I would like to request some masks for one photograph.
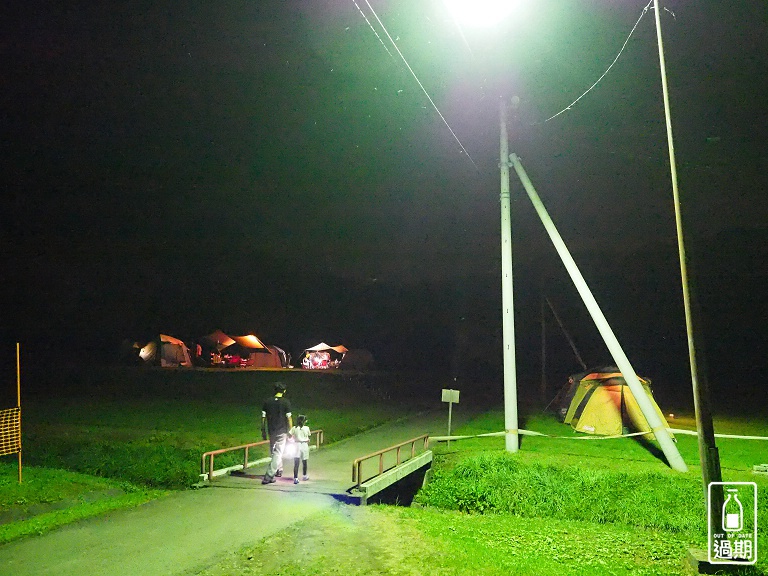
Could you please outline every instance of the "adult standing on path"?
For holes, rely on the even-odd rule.
[[[275,476],[281,476],[283,467],[282,462],[287,433],[293,427],[290,402],[285,397],[286,387],[281,381],[274,384],[275,395],[265,401],[262,410],[262,438],[266,440],[268,434],[270,442],[271,458],[261,484],[275,483]]]

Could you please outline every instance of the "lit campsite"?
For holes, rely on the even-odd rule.
[[[768,575],[768,405],[765,400],[768,300],[767,123],[759,121],[768,102],[768,13],[760,3],[663,1],[263,0],[256,2],[9,4],[3,19],[5,213],[0,346],[0,566],[12,576],[467,575]]]

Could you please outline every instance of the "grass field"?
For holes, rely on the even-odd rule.
[[[37,395],[25,401],[23,408],[23,441],[25,462],[29,465],[58,468],[131,482],[139,485],[169,489],[188,488],[199,480],[201,454],[210,450],[260,441],[261,405],[271,395],[274,382],[280,380],[286,384],[294,413],[307,413],[311,429],[323,429],[326,443],[331,443],[403,415],[403,407],[385,398],[376,380],[347,377],[339,373],[248,371],[107,369],[78,375],[78,387],[70,382],[67,389],[54,395]],[[217,467],[239,463],[243,455],[235,453],[217,458]],[[267,447],[262,447],[251,454],[252,459],[266,455]]]
[[[319,514],[276,535],[228,556],[200,573],[204,576],[231,576],[272,574],[313,575],[344,574],[352,576],[375,575],[489,575],[504,574],[526,576],[678,575],[682,573],[686,542],[659,532],[620,526],[556,520],[547,518],[529,519],[506,515],[464,513],[452,511],[379,506],[361,508],[340,508]]]
[[[578,465],[583,458],[591,458],[602,468],[626,471],[645,471],[652,470],[675,477],[680,475],[666,467],[656,444],[628,438],[603,440],[577,433],[548,414],[535,413],[524,417],[519,427],[550,435],[557,438],[521,436],[519,457],[522,462]],[[768,441],[728,439],[717,439],[724,481],[749,481],[765,478],[752,474],[752,465],[765,463],[768,458]],[[724,416],[715,418],[715,432],[721,434],[768,436],[768,420],[756,418],[749,419]],[[502,411],[488,411],[455,433],[473,435],[504,430],[504,417]],[[461,440],[450,445],[455,452],[446,452],[445,458],[451,459],[451,453],[460,454],[466,451],[503,451],[504,440],[501,436]],[[678,449],[690,469],[688,475],[700,480],[700,470],[698,466],[698,437],[680,434],[676,437]],[[669,423],[675,428],[695,430],[695,424],[691,415],[678,415]]]
[[[683,475],[666,467],[654,445],[630,439],[585,440],[547,414],[526,415],[522,427],[562,438],[522,437],[521,451],[514,455],[505,453],[503,438],[472,438],[433,446],[435,459],[431,483],[417,495],[414,508],[383,507],[351,508],[342,506],[316,516],[207,568],[206,576],[265,573],[300,574],[680,574],[688,547],[705,547],[703,500],[696,437],[679,435],[677,445],[691,470]],[[172,371],[125,371],[90,374],[53,396],[39,395],[26,399],[23,408],[25,483],[16,484],[15,456],[0,459],[0,543],[119,507],[136,505],[197,481],[202,451],[257,440],[260,405],[278,377],[286,383],[296,411],[308,412],[313,428],[324,428],[327,441],[334,441],[405,414],[401,405],[387,399],[400,384],[303,373]],[[759,549],[764,559],[768,550],[768,478],[752,474],[751,466],[768,461],[768,442],[719,439],[724,480],[755,481],[759,486]],[[768,436],[768,421],[729,417],[716,419],[716,432]],[[483,412],[455,433],[472,435],[503,430],[502,411]],[[690,416],[676,416],[673,427],[692,428]],[[756,568],[742,574],[768,574],[768,564],[762,559]]]

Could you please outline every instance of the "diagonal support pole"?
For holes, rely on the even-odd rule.
[[[618,341],[555,226],[516,154],[510,154],[510,160],[547,232],[606,344],[616,364],[622,373],[651,429],[655,435],[670,466],[677,471],[687,473],[688,469],[673,440],[667,427],[653,407],[630,362]]]

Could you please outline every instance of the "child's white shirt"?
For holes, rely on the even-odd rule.
[[[300,427],[295,426],[291,429],[289,433],[296,441],[301,442],[308,442],[310,438],[311,432],[309,427],[305,425]]]

